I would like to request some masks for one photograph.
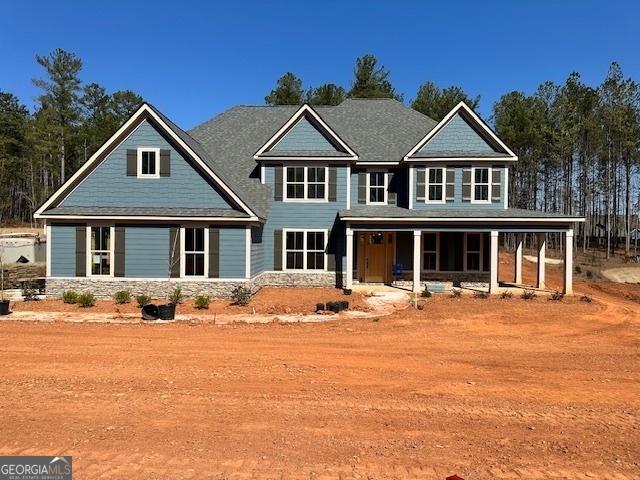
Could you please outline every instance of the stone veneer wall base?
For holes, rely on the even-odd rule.
[[[215,298],[228,298],[237,286],[247,286],[255,293],[264,286],[271,286],[338,287],[342,285],[342,274],[333,272],[314,273],[294,272],[264,272],[249,280],[218,280],[214,281],[206,280],[173,280],[169,279],[155,280],[146,280],[142,279],[130,280],[125,278],[111,279],[98,279],[89,277],[51,278],[46,278],[46,295],[59,298],[65,290],[73,290],[79,292],[91,292],[98,298],[111,298],[116,291],[129,290],[134,296],[142,293],[158,298],[166,296],[177,287],[181,287],[183,295],[190,297],[200,294],[205,294]]]

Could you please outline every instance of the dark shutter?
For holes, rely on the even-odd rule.
[[[366,186],[366,178],[367,172],[359,172],[358,175],[358,204],[366,204],[367,191]]]
[[[133,149],[128,149],[126,155],[126,176],[137,176],[137,150]]]
[[[471,178],[472,172],[471,168],[463,168],[462,192],[462,202],[470,202],[472,193],[471,190]]]
[[[283,166],[274,166],[275,181],[274,190],[274,200],[278,201],[282,201],[283,197]]]
[[[388,203],[390,205],[397,205],[397,190],[395,182],[394,183],[395,173],[390,171],[388,174]]]
[[[86,250],[87,242],[87,226],[76,226],[76,264],[75,273],[77,277],[82,277],[86,276],[87,254]]]
[[[160,173],[159,171],[161,177],[166,177],[170,176],[170,150],[164,150],[164,149],[160,151]]]
[[[208,276],[211,278],[219,278],[219,242],[220,236],[219,229],[210,227],[209,230],[209,250],[208,255],[209,259]]]
[[[446,168],[446,191],[445,198],[446,202],[453,202],[455,199],[455,168]]]
[[[425,186],[426,180],[426,168],[418,168],[416,171],[416,202],[424,202],[426,197],[425,196],[426,184]]]
[[[335,272],[336,270],[336,256],[334,253],[331,253],[327,254],[327,270],[331,272]]]
[[[170,227],[169,244],[169,277],[174,278],[180,277],[180,227]]]
[[[125,227],[119,226],[114,227],[114,277],[125,277]]]
[[[333,202],[337,201],[337,167],[329,167],[329,193],[328,197],[329,201]]]
[[[282,259],[282,240],[283,234],[282,230],[274,230],[274,270],[283,270]]]
[[[494,167],[492,170],[492,174],[491,197],[491,201],[495,203],[500,202],[501,198],[501,167]]]

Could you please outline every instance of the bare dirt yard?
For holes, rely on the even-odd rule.
[[[17,322],[0,321],[0,391],[0,454],[73,454],[75,479],[284,478],[397,478],[442,479],[455,473],[468,480],[497,478],[638,479],[640,475],[640,286],[577,281],[576,291],[589,293],[595,301],[588,303],[577,298],[554,302],[540,296],[534,300],[434,296],[426,300],[424,310],[409,309],[378,319],[341,319],[320,324],[216,325],[206,324],[132,325]],[[558,281],[560,271],[548,266],[549,281]]]

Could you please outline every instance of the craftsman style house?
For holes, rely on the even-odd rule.
[[[581,218],[508,208],[508,169],[518,158],[472,110],[461,102],[440,123],[391,99],[349,99],[336,106],[237,106],[186,133],[148,103],[143,105],[34,215],[45,221],[47,236],[47,291],[56,295],[66,289],[89,290],[100,296],[124,289],[158,295],[178,285],[188,294],[226,295],[239,283],[255,288],[264,285],[338,285],[349,287],[356,283],[399,283],[418,291],[428,282],[483,282],[492,293],[498,291],[498,235],[505,232],[537,234],[539,254],[538,287],[544,287],[545,233],[561,231],[566,239],[564,291],[571,294],[573,226]],[[514,284],[522,283],[522,240],[517,243]]]

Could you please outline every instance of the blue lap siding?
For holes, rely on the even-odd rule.
[[[134,132],[108,155],[106,159],[77,186],[61,204],[60,206],[127,207],[212,208],[231,209],[235,208],[225,198],[221,192],[204,178],[149,122],[144,121]],[[150,147],[170,150],[170,176],[157,178],[141,178],[126,175],[126,158],[128,149],[135,149],[139,147]]]
[[[125,273],[126,277],[138,278],[167,278],[169,275],[169,228],[164,226],[160,227],[128,227],[125,228]]]
[[[296,228],[301,229],[327,229],[330,236],[337,221],[337,214],[339,210],[346,208],[346,195],[347,185],[346,167],[338,165],[336,172],[336,202],[294,202],[272,201],[263,233],[264,255],[264,270],[269,271],[274,270],[274,231],[278,229]],[[344,246],[344,229],[339,228],[334,231],[337,243],[336,247],[339,251],[336,259],[340,258],[343,262]],[[273,166],[265,166],[265,176],[266,184],[271,186],[275,183]],[[354,199],[352,190],[352,203]]]
[[[270,150],[275,152],[280,151],[284,152],[289,151],[337,151],[331,142],[304,117],[277,143]]]
[[[76,226],[69,226],[51,225],[51,238],[46,239],[50,244],[51,260],[51,276],[56,277],[71,277],[75,276],[75,272],[76,262],[75,258],[76,254]]]
[[[125,234],[125,278],[168,278],[169,274],[170,226],[166,225],[142,226],[128,226],[124,226]],[[220,246],[219,269],[220,278],[244,278],[246,257],[245,253],[246,243],[246,235],[244,227],[233,228],[224,226],[219,228],[220,238]],[[74,277],[76,262],[76,226],[63,226],[54,224],[51,228],[51,261],[51,277]]]
[[[422,153],[450,152],[471,153],[493,153],[494,149],[478,134],[476,130],[472,127],[459,114],[456,115],[434,135],[420,151]]]
[[[243,226],[242,228],[220,228],[220,256],[219,260],[220,270],[220,278],[244,278],[246,272],[245,268],[246,258],[245,250],[246,246],[246,230]]]

